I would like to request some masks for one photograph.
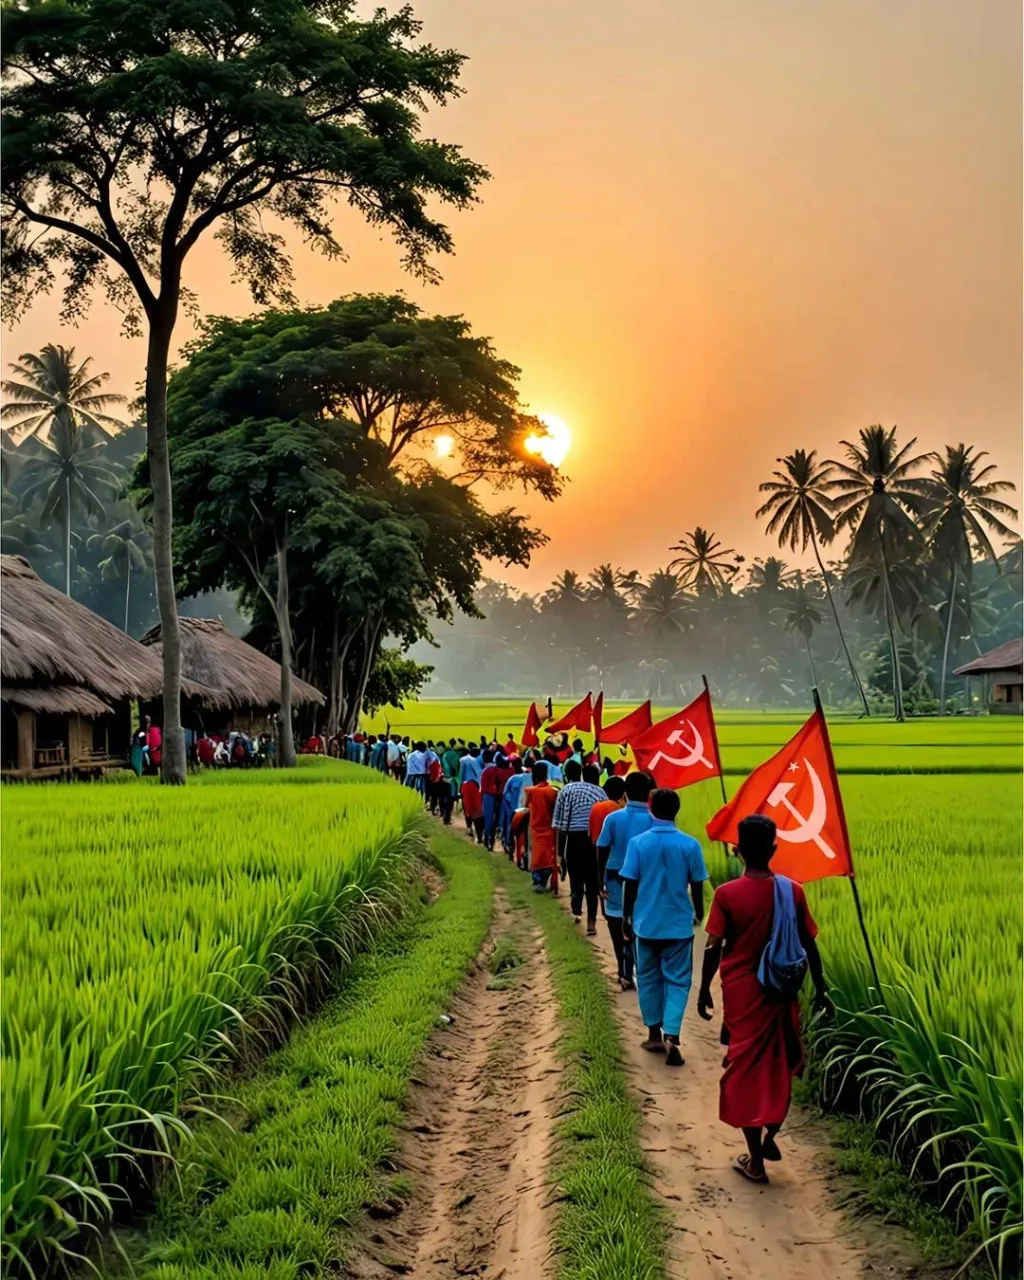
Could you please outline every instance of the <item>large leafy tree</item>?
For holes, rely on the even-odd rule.
[[[350,514],[347,500],[349,485],[360,482],[368,466],[363,439],[346,424],[287,421],[270,418],[229,424],[198,439],[178,442],[172,434],[172,466],[182,510],[190,511],[190,521],[179,526],[175,549],[178,578],[185,595],[224,585],[245,592],[251,603],[262,602],[273,616],[281,661],[280,720],[280,761],[286,768],[295,764],[292,716],[293,637],[291,591],[294,550],[321,549],[320,531],[324,521],[343,533]]]
[[[164,681],[164,781],[182,783],[185,778],[184,741],[180,723],[181,650],[172,569],[172,493],[166,429],[167,364],[179,311],[190,300],[182,279],[187,256],[204,233],[214,228],[237,276],[246,280],[257,303],[290,298],[291,268],[281,225],[290,227],[331,257],[343,252],[332,226],[330,203],[341,196],[362,216],[393,231],[412,270],[430,275],[429,254],[452,249],[450,235],[433,211],[441,204],[465,207],[486,174],[455,147],[420,137],[425,107],[444,104],[459,92],[460,54],[417,42],[421,29],[408,8],[357,18],[354,0],[254,0],[246,5],[182,5],[173,0],[37,0],[3,7],[4,163],[2,178],[7,315],[16,314],[62,277],[66,318],[79,316],[94,285],[123,313],[127,330],[147,336],[145,395],[148,458],[153,495],[154,557],[163,641]]]
[[[913,474],[926,459],[926,455],[913,455],[916,437],[901,446],[896,437],[897,427],[887,429],[876,423],[860,431],[857,442],[842,441],[846,459],[829,462],[832,472],[825,486],[835,504],[837,529],[849,528],[852,532],[849,553],[850,567],[857,573],[863,594],[876,581],[880,589],[881,607],[889,637],[893,675],[894,716],[898,720],[904,720],[903,696],[897,640],[901,612],[894,588],[894,574],[897,564],[912,575],[924,545],[919,521],[925,510],[930,481]]]
[[[995,464],[982,464],[988,453],[959,442],[931,455],[930,490],[927,496],[928,515],[926,529],[937,565],[942,570],[948,570],[949,582],[940,673],[940,712],[945,715],[947,674],[954,617],[959,603],[969,622],[974,554],[985,556],[998,567],[998,555],[991,538],[1014,539],[1018,536],[1006,520],[1018,518],[1018,511],[996,495],[1015,491],[1013,482],[995,478]]]
[[[835,536],[834,505],[828,490],[833,468],[827,463],[818,463],[816,452],[799,449],[777,460],[781,468],[772,472],[772,478],[759,486],[760,491],[769,495],[756,514],[759,518],[768,517],[767,532],[777,538],[780,547],[804,551],[811,545],[850,673],[860,698],[865,716],[870,714],[869,703],[840,619],[828,573],[821,555],[821,546],[830,544]]]
[[[342,297],[325,307],[272,311],[254,320],[213,320],[191,363],[189,377],[208,385],[215,379],[236,403],[286,402],[291,413],[347,417],[384,448],[388,463],[408,470],[425,456],[448,456],[451,477],[461,483],[487,482],[492,488],[505,489],[519,482],[551,499],[561,490],[561,474],[526,447],[529,439],[544,429],[537,419],[523,412],[518,401],[519,368],[498,356],[488,338],[474,335],[467,321],[458,316],[425,316],[415,304],[399,296],[371,294]]]

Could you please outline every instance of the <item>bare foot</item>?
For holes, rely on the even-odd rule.
[[[678,1040],[671,1038],[666,1038],[667,1049],[666,1056],[666,1065],[672,1067],[679,1067],[683,1066],[685,1061],[680,1051]]]
[[[781,1152],[776,1142],[775,1138],[765,1139],[762,1145],[762,1152],[764,1160],[775,1162],[782,1159]]]

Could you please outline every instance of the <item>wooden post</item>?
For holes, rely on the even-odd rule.
[[[27,772],[33,772],[35,765],[35,713],[29,710],[18,711],[18,768]]]

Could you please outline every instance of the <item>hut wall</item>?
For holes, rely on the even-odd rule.
[[[0,765],[5,771],[17,768],[19,764],[19,714],[11,704],[4,702],[0,706],[0,757],[1,761]]]

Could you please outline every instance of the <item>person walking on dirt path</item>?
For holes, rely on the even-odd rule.
[[[450,825],[453,808],[460,791],[460,753],[454,737],[441,754],[441,761],[449,794],[446,804],[446,825]]]
[[[775,919],[775,879],[768,867],[776,848],[776,825],[764,815],[751,815],[739,822],[739,855],[746,866],[743,876],[718,886],[710,909],[697,1010],[700,1017],[710,1022],[713,1005],[710,988],[713,977],[720,969],[723,1011],[722,1042],[727,1046],[720,1088],[720,1118],[725,1124],[742,1129],[748,1150],[733,1163],[737,1171],[753,1182],[768,1183],[764,1162],[782,1159],[776,1139],[790,1107],[793,1077],[801,1073],[804,1061],[798,996],[785,1001],[769,995],[758,978],[762,957],[771,938]],[[827,1016],[832,1012],[816,940],[817,929],[801,885],[790,881],[797,928],[815,989],[813,1007]]]
[[[580,921],[585,897],[587,913],[587,935],[595,935],[600,886],[596,850],[590,836],[589,819],[594,806],[608,798],[597,784],[598,771],[593,767],[584,768],[577,760],[568,760],[564,767],[566,784],[559,793],[553,816],[553,825],[557,832],[559,861],[562,874],[569,878],[571,911],[576,923]]]
[[[484,846],[492,852],[500,813],[503,789],[512,772],[503,754],[498,750],[494,755],[492,762],[483,769],[480,783],[484,821]]]
[[[475,742],[468,747],[468,752],[460,761],[460,792],[467,829],[480,844],[483,839],[483,811],[480,788],[480,782],[484,765],[480,755],[480,748]]]
[[[513,756],[509,761],[510,775],[504,784],[499,815],[499,824],[503,846],[509,858],[514,859],[516,842],[513,832],[513,821],[516,810],[520,808],[522,791],[529,779],[523,772],[523,760],[518,756]]]
[[[559,792],[548,782],[548,765],[541,760],[533,765],[530,785],[523,787],[522,800],[528,814],[529,864],[535,891],[542,892],[549,886],[554,894],[558,895],[558,879],[555,834],[552,821]]]
[[[703,919],[703,886],[708,877],[700,842],[676,828],[675,819],[681,805],[677,792],[659,787],[650,796],[651,824],[649,830],[630,839],[620,873],[624,883],[623,938],[627,943],[635,938],[637,987],[641,1012],[648,1034],[642,1046],[650,1052],[666,1052],[666,1065],[678,1067],[685,1063],[679,1048],[681,1026],[691,986],[694,922]]]
[[[625,803],[625,791],[624,778],[606,778],[600,785],[607,798],[595,804],[591,812],[589,822],[589,830],[592,843],[596,846],[606,818],[623,807]]]
[[[624,788],[626,806],[607,816],[596,841],[605,916],[616,958],[619,984],[623,991],[634,990],[634,947],[623,940],[623,884],[620,875],[628,846],[633,837],[648,831],[653,821],[648,799],[654,783],[649,775],[641,772],[632,772],[624,779],[611,777],[605,785],[606,789],[614,781]]]

